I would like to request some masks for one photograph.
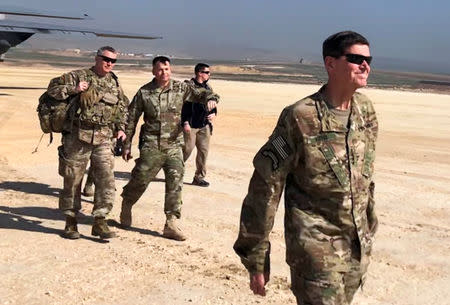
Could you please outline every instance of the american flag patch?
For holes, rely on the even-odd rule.
[[[283,161],[284,160],[288,158],[288,157],[292,152],[285,139],[281,136],[277,136],[271,143]]]

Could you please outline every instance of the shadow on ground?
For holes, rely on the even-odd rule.
[[[32,194],[36,194],[53,196],[58,197],[59,195],[60,189],[51,187],[48,184],[38,183],[30,181],[6,181],[0,183],[0,190],[4,189],[5,190],[10,190],[27,193]]]
[[[52,234],[61,236],[64,224],[64,217],[59,210],[46,207],[12,207],[0,206],[0,229],[9,229]],[[42,220],[29,219],[26,217],[30,217],[49,220],[56,220],[60,221],[61,229],[57,229],[44,226]],[[92,224],[92,217],[83,214],[79,214],[78,223],[85,224]],[[105,243],[109,241],[82,235],[81,238],[96,242]]]
[[[116,171],[114,173],[115,178],[119,180],[124,180],[129,181],[131,177],[131,173],[130,172]],[[165,179],[159,178],[154,178],[150,181],[153,182],[165,182]]]
[[[117,180],[120,180],[129,181],[131,177],[131,173],[129,172],[118,171],[114,171],[114,175]],[[152,179],[151,182],[164,182],[165,184],[165,178],[158,178],[156,177]],[[183,182],[184,185],[194,185],[191,183]]]
[[[46,195],[50,196],[59,197],[60,188],[54,188],[47,184],[32,182],[34,181],[6,181],[0,183],[0,190],[11,190],[31,194]],[[82,198],[82,202],[93,203],[93,201]]]
[[[137,232],[141,234],[154,236],[155,237],[159,237],[164,238],[161,233],[152,230],[139,228],[133,227],[124,228],[120,223],[113,219],[109,219],[107,222],[107,223],[109,226],[113,226],[120,229],[128,231]]]
[[[120,180],[124,180],[128,181],[131,177],[131,176],[130,172],[118,171],[114,171],[114,175],[116,179]]]

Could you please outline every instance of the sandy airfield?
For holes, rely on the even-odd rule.
[[[0,69],[0,304],[295,304],[295,300],[289,289],[289,270],[284,261],[283,206],[281,202],[271,239],[273,243],[271,280],[266,298],[253,296],[248,288],[248,276],[231,247],[237,235],[240,208],[252,171],[251,160],[258,149],[267,139],[283,107],[317,90],[319,86],[212,81],[215,90],[222,96],[212,141],[208,178],[211,183],[209,189],[190,186],[194,170],[194,158],[187,162],[185,179],[182,227],[190,238],[185,242],[175,242],[160,237],[164,221],[163,206],[164,182],[155,180],[134,208],[133,229],[126,231],[114,227],[120,237],[104,243],[90,235],[92,198],[84,198],[80,229],[83,238],[73,241],[58,236],[64,226],[64,219],[57,210],[58,194],[63,179],[57,175],[57,149],[60,139],[58,135],[53,144],[47,147],[48,136],[44,137],[37,153],[32,153],[41,135],[35,110],[38,98],[44,89],[21,89],[16,87],[46,87],[49,79],[66,71],[42,67],[17,68],[3,65]],[[376,172],[376,198],[380,225],[366,286],[355,297],[354,305],[417,304],[450,304],[450,95],[444,95],[367,89],[362,91],[371,96],[377,110],[381,129],[377,149]],[[120,209],[120,193],[134,164],[116,158],[116,203],[109,218],[118,220]],[[131,98],[139,87],[151,77],[148,72],[118,72],[126,94]]]

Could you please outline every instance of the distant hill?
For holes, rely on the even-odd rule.
[[[304,64],[297,62],[282,61],[242,60],[214,60],[171,57],[175,72],[185,77],[191,77],[193,66],[200,61],[209,63],[213,68],[213,77],[217,79],[244,81],[319,84],[325,83],[327,79],[327,74],[321,63],[314,64],[310,63]],[[425,68],[425,62],[416,65],[417,69],[394,70],[394,64],[401,65],[408,67],[412,62],[381,58],[375,60],[369,82],[369,87],[386,88],[405,90],[421,90],[446,93],[450,93],[450,74],[440,73],[422,73],[419,68]],[[92,64],[94,51],[74,49],[70,50],[33,50],[21,48],[14,48],[7,55],[6,63],[16,65],[42,64],[70,68],[88,66]],[[116,70],[128,69],[151,71],[152,57],[145,54],[135,54],[131,55],[120,55]]]

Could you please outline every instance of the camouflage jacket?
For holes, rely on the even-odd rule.
[[[59,100],[64,100],[70,97],[77,95],[75,88],[80,81],[85,81],[89,83],[89,87],[85,92],[81,93],[78,99],[78,109],[73,122],[72,121],[73,117],[69,117],[66,125],[65,123],[65,130],[70,132],[78,130],[80,140],[94,144],[99,144],[106,140],[111,139],[116,132],[120,130],[125,130],[125,125],[128,118],[128,105],[129,101],[118,82],[117,77],[111,72],[104,77],[100,77],[91,69],[76,70],[62,75],[62,76],[51,81],[47,91],[50,96]],[[74,126],[77,130],[72,130]]]
[[[127,139],[124,144],[125,148],[130,149],[132,139],[135,133],[137,123],[142,113],[144,113],[144,123],[142,124],[139,139],[139,149],[145,148],[154,149],[158,149],[182,145],[183,141],[182,129],[180,125],[182,104],[188,100],[197,101],[206,104],[208,100],[214,100],[219,101],[219,96],[211,91],[201,88],[195,88],[188,83],[172,80],[167,88],[159,88],[154,78],[153,80],[139,89],[129,106],[129,119],[126,131]]]
[[[324,86],[320,91],[285,108],[280,115],[277,125],[268,141],[257,153],[253,162],[255,170],[251,179],[248,193],[242,205],[239,236],[233,247],[250,273],[268,272],[270,265],[269,260],[270,248],[269,235],[272,229],[275,215],[282,192],[285,187],[285,223],[286,261],[292,267],[298,267],[306,273],[317,273],[326,270],[343,272],[348,271],[351,256],[366,260],[370,253],[372,240],[377,226],[377,219],[374,212],[374,184],[372,180],[373,166],[378,124],[372,104],[364,94],[355,93],[351,101],[351,111],[348,128],[341,123],[328,108],[323,95]]]

